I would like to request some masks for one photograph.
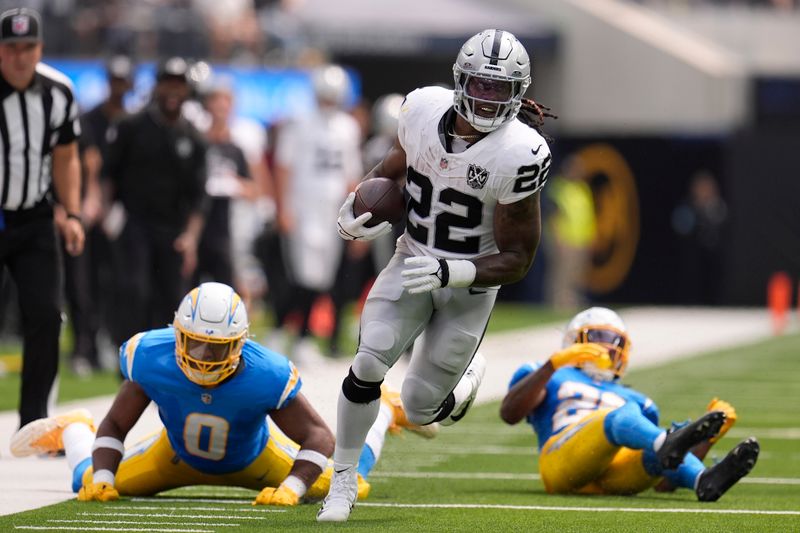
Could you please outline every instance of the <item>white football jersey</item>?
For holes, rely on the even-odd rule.
[[[494,131],[459,153],[448,153],[440,136],[443,116],[453,107],[453,91],[438,87],[425,87],[414,91],[407,96],[400,112],[398,134],[399,140],[406,153],[408,172],[406,189],[410,197],[406,232],[401,238],[413,254],[448,259],[467,259],[493,254],[498,252],[493,233],[494,212],[496,205],[514,203],[540,190],[545,184],[551,161],[550,150],[545,140],[537,131],[516,119]]]

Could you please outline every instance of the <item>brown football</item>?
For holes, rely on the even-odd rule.
[[[355,189],[355,197],[353,205],[353,213],[356,218],[366,212],[371,212],[374,216],[364,225],[371,228],[384,221],[395,224],[403,220],[405,213],[405,202],[403,192],[395,181],[388,178],[376,177],[361,182]]]

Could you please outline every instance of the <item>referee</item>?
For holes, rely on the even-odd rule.
[[[59,340],[61,321],[61,265],[50,192],[53,187],[65,215],[58,225],[64,239],[64,248],[72,255],[81,254],[84,242],[84,233],[80,218],[80,172],[77,145],[79,132],[78,113],[70,82],[63,74],[41,63],[42,49],[41,19],[38,13],[25,7],[2,12],[0,21],[0,276],[7,269],[17,284],[23,331],[23,360],[19,412],[21,425],[48,415],[48,399],[58,370]]]

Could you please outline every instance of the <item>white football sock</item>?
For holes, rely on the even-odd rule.
[[[375,422],[370,428],[366,438],[366,444],[371,449],[376,461],[379,459],[385,440],[385,436],[388,429],[394,419],[394,411],[392,407],[381,401],[377,418]]]
[[[667,433],[666,431],[663,431],[655,440],[653,444],[653,451],[658,452],[665,440]]]
[[[87,424],[80,422],[75,422],[70,424],[63,430],[62,438],[69,469],[73,469],[84,460],[91,457],[92,453],[92,448],[95,438],[95,434]]]
[[[354,403],[347,399],[342,391],[340,391],[337,409],[337,421],[336,444],[333,458],[336,463],[351,465],[357,464],[359,458],[368,433],[371,427],[376,420],[381,403],[379,398],[366,404]]]

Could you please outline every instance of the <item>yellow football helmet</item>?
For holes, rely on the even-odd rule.
[[[597,369],[591,362],[581,365],[582,370],[596,379],[608,381],[622,377],[627,367],[631,343],[624,323],[617,313],[608,308],[598,307],[592,307],[581,312],[574,316],[569,323],[563,339],[563,348],[575,343],[596,343],[608,348],[613,365],[611,369]]]
[[[246,309],[240,297],[229,285],[209,281],[193,289],[184,298],[176,311],[173,325],[175,331],[177,364],[189,380],[202,386],[215,386],[235,372],[238,367],[249,324]]]

